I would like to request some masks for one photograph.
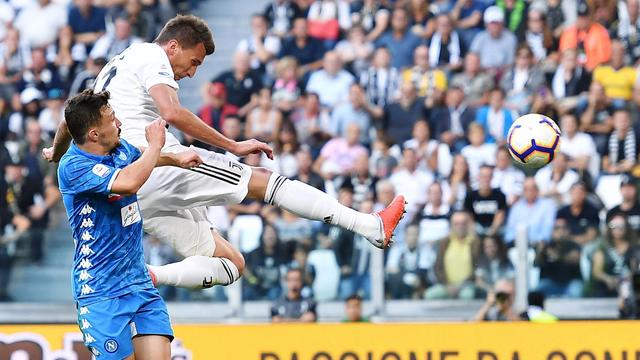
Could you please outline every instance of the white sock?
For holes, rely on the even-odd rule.
[[[215,285],[228,285],[237,280],[240,276],[238,269],[233,262],[225,258],[201,256],[190,256],[180,262],[159,266],[146,265],[155,277],[156,285],[163,285],[197,289],[209,288]]]
[[[335,199],[323,192],[302,182],[295,180],[293,181],[276,173],[272,173],[268,183],[264,201],[272,205],[276,205],[301,217],[339,226],[363,236],[372,241],[380,241],[382,234],[379,220],[375,215],[362,213],[341,204]]]

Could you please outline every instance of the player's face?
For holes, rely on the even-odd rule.
[[[171,45],[169,55],[170,62],[174,73],[174,80],[178,81],[186,77],[194,77],[197,67],[201,65],[206,55],[206,51],[202,42],[189,49],[184,48],[176,42],[177,43]]]
[[[99,143],[107,149],[112,150],[119,146],[120,142],[121,122],[117,119],[113,110],[110,106],[106,106],[101,109],[102,121],[100,127],[96,129],[98,135],[98,139]]]

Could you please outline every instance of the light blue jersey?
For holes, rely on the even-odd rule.
[[[73,290],[75,299],[88,303],[116,297],[138,290],[152,288],[152,282],[145,265],[142,244],[142,219],[136,195],[122,196],[111,193],[111,188],[119,171],[140,157],[140,151],[122,139],[121,144],[108,156],[99,156],[85,152],[73,144],[61,160],[58,172],[60,189],[71,227],[75,245],[75,252],[73,268]]]

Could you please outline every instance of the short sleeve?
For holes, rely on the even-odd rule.
[[[143,64],[142,71],[142,82],[146,90],[149,91],[154,85],[161,84],[165,84],[175,89],[180,88],[174,78],[174,74],[168,61],[166,54],[158,47],[158,54],[149,54],[148,61]]]
[[[115,168],[88,158],[78,156],[74,156],[67,161],[60,165],[59,174],[61,192],[75,194],[100,194],[107,195],[111,193],[111,189],[120,169]]]

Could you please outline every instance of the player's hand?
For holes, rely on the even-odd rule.
[[[243,141],[236,142],[232,149],[227,149],[231,152],[236,155],[241,157],[250,154],[260,153],[264,153],[269,159],[273,160],[273,149],[267,144],[259,141],[255,139],[251,139]]]
[[[49,162],[54,162],[54,149],[53,147],[49,147],[47,148],[43,148],[42,153],[42,157]]]
[[[147,125],[145,129],[145,133],[146,139],[150,146],[156,146],[161,149],[165,144],[166,132],[166,124],[165,120],[159,117],[148,125]]]
[[[187,169],[198,166],[204,162],[202,160],[199,156],[192,148],[188,150],[180,153],[175,154],[176,162],[176,166]]]

